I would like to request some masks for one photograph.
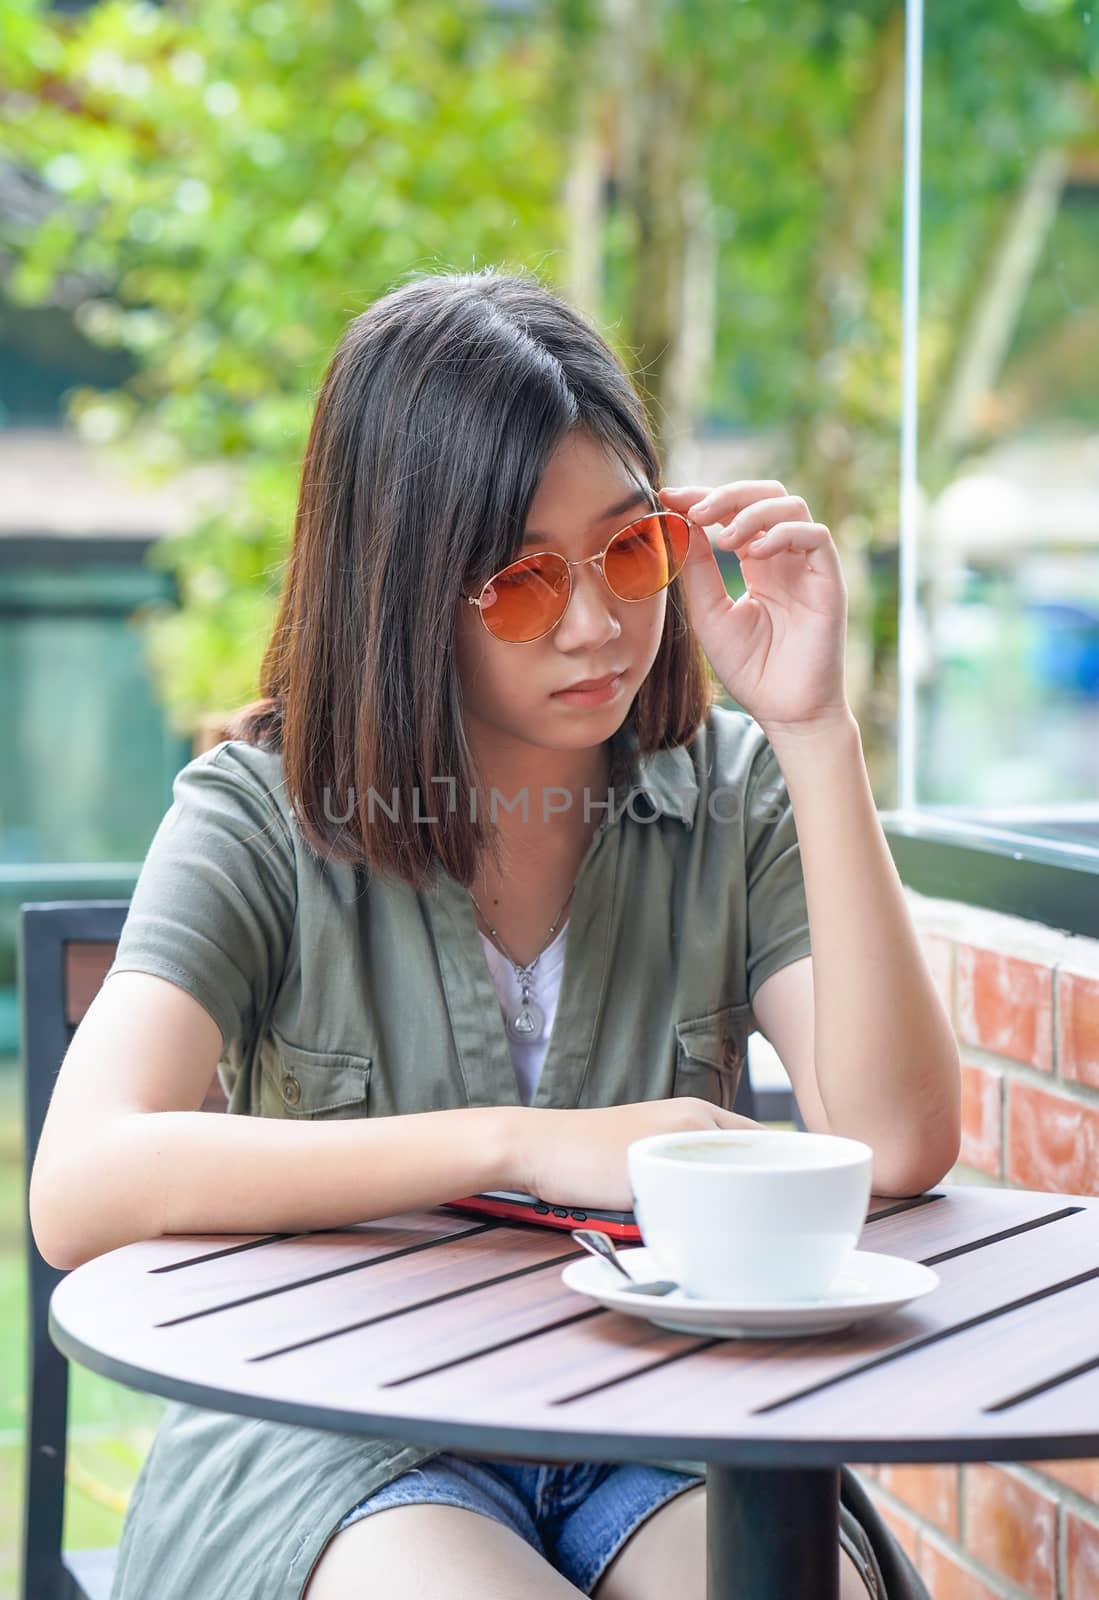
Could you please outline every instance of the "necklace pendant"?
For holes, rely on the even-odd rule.
[[[535,1000],[525,997],[516,1009],[510,1013],[507,1019],[507,1028],[510,1035],[519,1040],[528,1042],[541,1036],[545,1021],[544,1013]]]

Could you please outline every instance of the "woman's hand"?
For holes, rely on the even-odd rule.
[[[850,717],[844,678],[848,594],[830,529],[813,521],[804,499],[788,494],[781,482],[736,481],[710,489],[695,485],[660,490],[664,506],[687,516],[694,525],[682,575],[692,625],[724,689],[768,732],[801,732]],[[729,596],[706,530],[717,523],[713,546],[734,551],[739,557],[747,592],[735,601]]]
[[[618,1210],[632,1209],[626,1150],[630,1142],[652,1134],[716,1128],[758,1128],[764,1125],[695,1096],[677,1097],[590,1109],[525,1108],[517,1119],[513,1157],[514,1186],[551,1204]]]

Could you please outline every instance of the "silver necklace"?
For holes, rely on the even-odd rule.
[[[565,902],[550,928],[546,943],[536,957],[526,967],[518,963],[502,945],[496,930],[491,927],[472,890],[468,891],[473,902],[489,930],[489,935],[500,947],[501,951],[514,968],[521,992],[519,1004],[505,1014],[506,1029],[511,1037],[527,1042],[541,1037],[545,1024],[545,1012],[532,997],[532,975],[542,955],[551,942],[575,889],[575,882]]]

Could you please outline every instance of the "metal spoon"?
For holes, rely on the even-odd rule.
[[[602,1231],[593,1229],[571,1229],[571,1236],[589,1252],[611,1262],[627,1280],[630,1292],[659,1296],[678,1290],[679,1284],[668,1280],[657,1280],[641,1283],[634,1280],[619,1258],[613,1241],[609,1235]]]

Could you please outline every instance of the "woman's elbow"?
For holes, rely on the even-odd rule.
[[[80,1196],[76,1173],[44,1163],[38,1158],[32,1169],[28,1194],[28,1214],[32,1238],[39,1253],[50,1266],[61,1271],[71,1271],[111,1246],[96,1241],[92,1230],[97,1221],[96,1209]]]
[[[66,1205],[63,1188],[38,1160],[32,1170],[28,1198],[28,1211],[31,1234],[38,1252],[50,1266],[62,1271],[68,1271],[82,1262],[75,1233],[72,1204]]]
[[[873,1166],[873,1193],[889,1197],[906,1198],[920,1195],[944,1180],[960,1158],[961,1134],[959,1130],[923,1141],[917,1146],[891,1155],[876,1150]]]

